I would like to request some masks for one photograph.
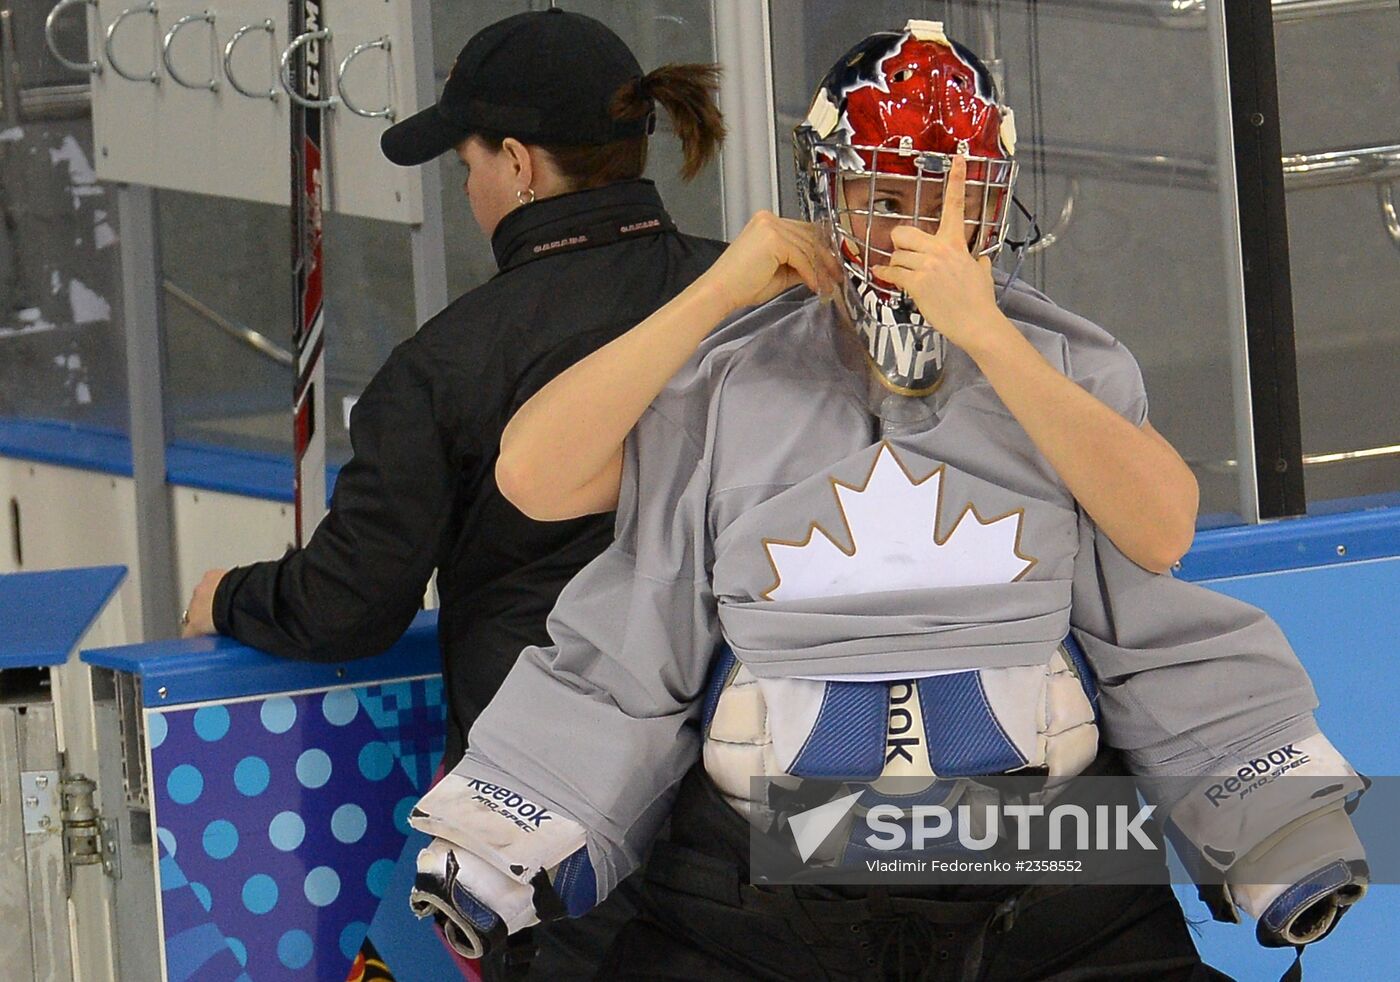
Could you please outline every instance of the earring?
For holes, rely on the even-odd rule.
[[[527,189],[517,189],[515,194],[520,205],[526,205],[534,202],[536,198],[536,194],[532,187]]]

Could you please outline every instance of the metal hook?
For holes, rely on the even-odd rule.
[[[283,88],[294,103],[306,109],[332,109],[340,99],[333,95],[323,99],[308,99],[296,90],[296,84],[291,77],[292,59],[297,49],[313,40],[329,41],[332,36],[330,29],[320,29],[302,34],[293,40],[281,54],[279,78]]]
[[[92,75],[100,75],[104,67],[99,61],[77,62],[69,59],[59,51],[54,32],[59,15],[69,7],[81,4],[85,4],[96,9],[98,0],[59,0],[46,17],[44,31],[47,46],[55,59],[65,66],[75,71],[85,72]]]
[[[177,33],[190,23],[203,21],[211,26],[211,41],[213,37],[213,27],[216,17],[208,9],[201,13],[188,15],[178,19],[164,36],[161,52],[162,61],[169,76],[178,84],[184,87],[194,89],[207,89],[212,92],[218,91],[219,83],[212,68],[209,79],[203,82],[195,83],[188,82],[179,75],[171,60],[170,53],[171,45]]]
[[[153,1],[139,6],[128,7],[120,12],[107,29],[105,35],[104,50],[109,63],[114,71],[121,77],[131,81],[159,84],[159,74],[153,69],[145,75],[128,72],[118,64],[113,51],[113,41],[116,30],[124,20],[137,14],[149,14],[158,28],[157,18],[158,4]]]
[[[235,47],[243,37],[252,32],[262,30],[272,39],[275,34],[275,23],[269,18],[258,24],[245,25],[235,31],[225,46],[223,54],[223,66],[225,75],[233,89],[241,95],[249,98],[277,100],[278,94],[276,86],[270,86],[264,93],[246,89],[235,77],[232,65],[232,58]]]
[[[355,46],[339,65],[336,78],[337,89],[340,100],[347,109],[357,115],[368,118],[383,118],[393,122],[396,118],[396,110],[391,104],[380,110],[363,110],[352,104],[344,89],[343,81],[347,68],[352,61],[367,50],[378,48],[384,50],[387,55],[390,51],[390,40],[386,35],[373,41],[365,42]],[[391,94],[394,90],[393,62],[390,58],[388,75]]]

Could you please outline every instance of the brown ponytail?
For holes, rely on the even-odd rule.
[[[614,95],[611,111],[614,118],[626,120],[642,118],[652,111],[651,98],[662,105],[671,119],[673,128],[682,144],[684,162],[681,173],[684,180],[692,180],[713,157],[725,135],[723,118],[715,99],[721,68],[716,64],[663,65]]]
[[[691,181],[715,155],[725,135],[724,122],[715,98],[719,82],[720,66],[713,64],[665,65],[646,75],[629,81],[615,93],[610,108],[611,116],[622,121],[646,118],[658,102],[666,111],[681,142],[684,160],[680,176]],[[644,135],[595,146],[543,146],[575,191],[640,177],[646,168],[648,137]],[[480,134],[496,150],[501,138],[493,134]]]

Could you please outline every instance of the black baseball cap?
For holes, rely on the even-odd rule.
[[[634,54],[616,34],[594,18],[554,8],[519,14],[490,25],[472,37],[458,55],[438,102],[387,129],[381,136],[381,150],[391,162],[408,167],[424,163],[451,149],[474,132],[486,131],[530,143],[560,145],[599,145],[649,132],[653,117],[622,121],[612,119],[608,108],[618,88],[643,74]]]

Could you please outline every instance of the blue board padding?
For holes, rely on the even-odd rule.
[[[261,694],[357,684],[440,673],[441,665],[437,640],[437,611],[421,611],[400,640],[383,654],[370,658],[341,662],[308,662],[280,659],[221,635],[83,651],[81,657],[87,663],[140,676],[145,706],[162,708],[186,703],[223,700]]]
[[[1384,507],[1282,520],[1266,524],[1216,529],[1199,532],[1190,551],[1183,559],[1177,575],[1184,580],[1201,581],[1262,572],[1329,565],[1400,555],[1400,507]]]
[[[166,447],[167,480],[169,484],[287,503],[293,502],[293,465],[290,456],[257,452],[176,440]],[[80,469],[129,478],[133,475],[129,437],[118,430],[44,419],[0,418],[0,456]],[[328,501],[340,468],[336,466],[327,466],[327,489]]]
[[[288,503],[293,501],[294,470],[291,458],[281,455],[239,450],[175,440],[166,447],[167,483],[179,486]],[[327,466],[327,497],[328,501],[340,468],[335,466]]]
[[[43,463],[95,471],[130,478],[133,474],[129,437],[116,429],[70,423],[54,420],[7,417],[0,419],[0,455]]]
[[[1320,700],[1319,722],[1331,741],[1359,770],[1376,777],[1400,775],[1400,669],[1400,617],[1395,600],[1400,597],[1400,557],[1235,577],[1203,584],[1266,610],[1277,621],[1309,671]],[[1344,918],[1332,936],[1309,949],[1303,960],[1305,979],[1400,979],[1400,940],[1394,927],[1400,923],[1400,886],[1380,883]],[[1256,944],[1253,924],[1230,925],[1210,922],[1200,926],[1199,947],[1207,961],[1243,982],[1275,982],[1292,961],[1292,951],[1266,950]],[[1204,907],[1195,898],[1194,887],[1177,888],[1191,919],[1209,919]]]
[[[167,959],[176,958],[170,942],[210,920],[246,962],[247,974],[261,982],[343,981],[369,927],[386,903],[408,917],[407,888],[394,897],[386,891],[403,856],[409,811],[427,787],[437,763],[419,760],[440,757],[445,737],[440,683],[435,680],[343,687],[168,709],[147,714],[151,801],[161,850],[160,883],[164,898],[198,897],[200,906],[167,904],[163,911]],[[233,973],[191,975],[189,982],[232,982]],[[432,943],[431,931],[420,930],[420,940]]]
[[[166,447],[167,483],[174,485],[288,503],[293,503],[294,468],[291,458],[283,455],[240,450],[175,440]],[[327,499],[328,503],[341,467],[327,465]]]
[[[1391,491],[1358,496],[1308,502],[1307,507],[1308,514],[1312,516],[1321,516],[1353,511],[1372,510],[1382,508],[1400,507],[1400,491]]]
[[[0,574],[0,669],[52,666],[63,664],[100,614],[126,575],[126,567],[109,566],[55,571]]]

